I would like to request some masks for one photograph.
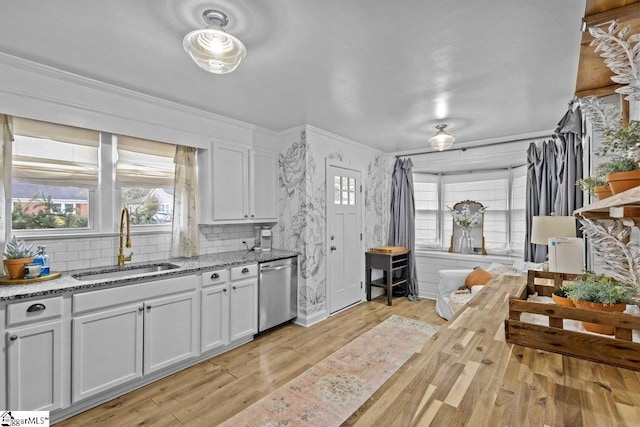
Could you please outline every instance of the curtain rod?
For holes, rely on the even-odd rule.
[[[512,143],[524,141],[531,141],[540,139],[551,138],[555,140],[558,136],[555,134],[545,136],[533,138],[524,138],[515,140],[498,142],[489,143],[468,147],[455,148],[450,150],[446,150],[447,152],[458,151],[465,151],[469,149],[481,148],[496,145],[508,143]],[[441,151],[431,150],[433,151],[428,151],[412,153],[405,154],[399,155],[395,155],[396,159],[403,157],[426,154],[437,153]]]

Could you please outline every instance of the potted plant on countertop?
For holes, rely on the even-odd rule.
[[[33,249],[33,245],[27,245],[25,241],[21,240],[17,240],[15,236],[5,245],[4,258],[5,256],[4,263],[5,270],[10,279],[20,279],[24,278],[24,266],[32,262],[35,252]]]
[[[565,289],[567,297],[572,300],[577,308],[600,311],[613,312],[623,312],[626,308],[626,304],[637,304],[637,289],[632,285],[620,282],[608,276],[587,271],[574,279],[572,284]],[[582,322],[585,330],[602,334],[610,335],[614,335],[614,327],[612,326],[586,322]]]

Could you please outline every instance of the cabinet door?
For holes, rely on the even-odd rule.
[[[72,324],[73,329],[72,362],[72,393],[73,403],[142,376],[143,308],[142,302],[75,318]]]
[[[257,333],[257,278],[249,280],[231,283],[230,308],[230,339],[232,342],[238,339],[253,335]]]
[[[62,364],[62,321],[56,321],[47,323],[38,323],[27,327],[17,328],[7,331],[7,342],[8,408],[23,411],[51,411],[62,408],[62,390],[61,373],[63,369]]]
[[[248,186],[248,149],[241,147],[237,147],[222,145],[215,145],[213,149],[213,171],[212,175],[213,183],[213,219],[217,221],[232,220],[248,220]]]
[[[189,293],[154,299],[145,303],[144,330],[144,375],[148,374],[180,361],[193,357],[197,355],[198,320],[196,306],[196,291]]]
[[[265,151],[256,150],[251,152],[251,165],[250,169],[251,173],[250,200],[250,218],[257,220],[270,220],[277,221],[278,211],[278,194],[277,161],[276,153]]]
[[[202,290],[201,315],[201,352],[210,351],[229,344],[229,285],[225,284]]]

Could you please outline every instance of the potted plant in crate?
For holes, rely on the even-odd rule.
[[[591,272],[586,272],[574,278],[573,285],[567,287],[566,292],[567,297],[572,300],[577,308],[600,311],[613,312],[623,312],[626,308],[626,304],[636,304],[637,290],[634,286],[620,282],[609,276],[598,274]],[[614,327],[612,326],[598,324],[587,322],[582,322],[585,330],[598,333],[610,335],[614,335]]]
[[[5,256],[4,263],[5,270],[10,279],[20,279],[24,277],[24,266],[32,262],[35,252],[33,249],[33,245],[27,245],[25,241],[21,240],[17,240],[15,236],[5,245],[4,258]]]
[[[574,302],[568,298],[567,294],[567,290],[569,290],[573,284],[568,283],[556,288],[552,292],[552,298],[554,303],[558,305],[570,307],[575,307]]]

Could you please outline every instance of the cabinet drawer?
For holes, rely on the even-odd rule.
[[[248,265],[236,267],[230,269],[231,273],[231,281],[257,276],[258,268],[257,264]]]
[[[27,301],[8,305],[7,310],[7,326],[22,323],[46,320],[61,317],[63,312],[63,297],[54,297]]]
[[[216,285],[225,283],[228,279],[229,273],[227,269],[218,270],[207,272],[202,273],[202,287]]]

